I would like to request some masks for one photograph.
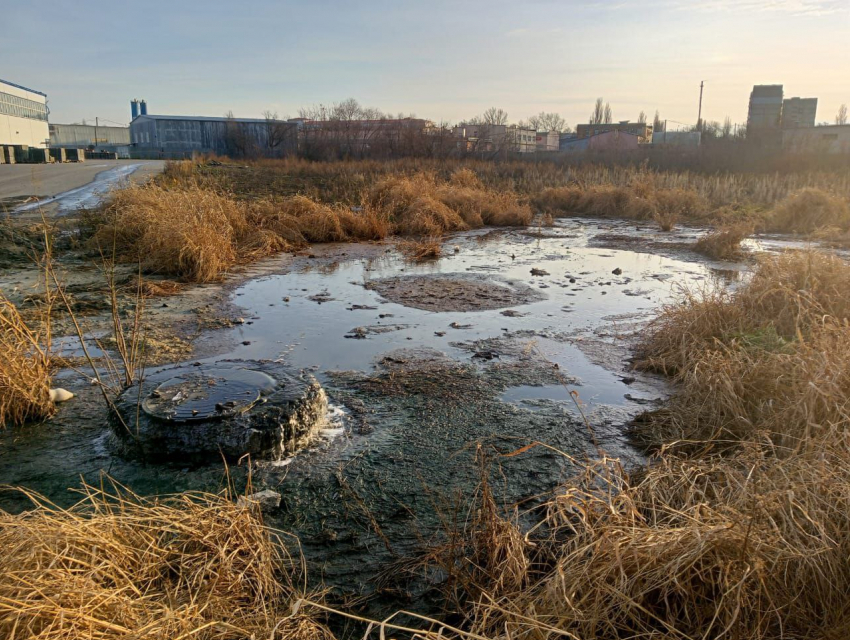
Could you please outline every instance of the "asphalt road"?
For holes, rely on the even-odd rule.
[[[141,165],[130,176],[130,180],[134,182],[145,180],[162,170],[165,162],[158,160],[90,160],[82,163],[42,164],[28,164],[0,165],[0,199],[23,196],[38,196],[45,197],[54,196],[86,185],[92,182],[98,174],[121,165]]]

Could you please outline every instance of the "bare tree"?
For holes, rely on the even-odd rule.
[[[612,110],[609,103],[606,103],[604,109],[604,124],[609,124],[613,123],[613,117]]]
[[[600,124],[604,123],[605,113],[605,104],[603,98],[599,97],[596,101],[594,108],[591,114],[589,124],[593,125]]]
[[[839,108],[835,120],[835,124],[840,125],[846,125],[848,122],[848,109],[846,104],[842,104]]]
[[[270,110],[265,110],[262,114],[265,120],[265,140],[268,155],[273,156],[284,151],[283,144],[293,136],[294,125],[290,123],[280,120],[277,113]]]
[[[727,115],[724,120],[721,131],[721,134],[724,139],[729,139],[732,135],[733,127],[732,123],[731,118]]]
[[[657,109],[654,116],[653,131],[659,131],[659,132],[664,130],[664,126],[663,122],[660,117],[660,113]]]
[[[500,108],[492,107],[485,111],[481,118],[484,123],[491,125],[506,125],[508,121],[508,113]]]
[[[646,124],[647,120],[647,116],[645,112],[641,110],[638,117],[637,122],[641,124]]]
[[[566,123],[565,119],[556,113],[539,112],[539,114],[529,117],[527,123],[520,122],[520,126],[526,126],[537,131],[569,132],[569,128]]]
[[[231,109],[225,115],[226,120],[224,136],[225,145],[228,155],[234,157],[247,157],[252,154],[253,150],[250,139],[242,123],[236,120]]]

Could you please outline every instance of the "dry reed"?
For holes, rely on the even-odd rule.
[[[26,421],[45,418],[52,415],[54,408],[49,395],[50,381],[49,332],[32,327],[24,320],[16,307],[0,291],[0,349],[3,355],[0,359],[0,427],[21,424]]]
[[[715,260],[734,260],[742,254],[741,242],[752,233],[752,226],[746,223],[739,223],[733,225],[722,227],[703,236],[696,241],[693,246],[695,251]]]
[[[71,509],[61,509],[40,496],[20,489],[33,501],[34,509],[17,515],[0,512],[0,545],[4,551],[0,560],[0,636],[11,639],[144,638],[168,640],[191,638],[225,640],[251,637],[320,640],[333,636],[309,614],[309,606],[294,614],[289,607],[304,595],[294,580],[300,570],[285,553],[282,541],[265,528],[256,508],[236,505],[227,495],[190,494],[147,500],[113,484],[105,488],[84,487],[83,499]]]

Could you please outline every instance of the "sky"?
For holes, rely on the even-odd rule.
[[[850,101],[850,0],[527,0],[348,0],[229,0],[149,0],[133,2],[90,0],[0,0],[0,78],[47,93],[51,122],[128,123],[132,98],[146,99],[151,114],[220,116],[231,110],[237,117],[260,117],[265,109],[294,118],[302,105],[329,104],[351,98],[382,111],[456,123],[494,106],[506,110],[512,122],[543,111],[560,113],[571,126],[587,121],[597,96],[610,102],[615,120],[635,120],[643,110],[651,120],[657,109],[672,129],[697,121],[700,82],[704,80],[703,118],[744,123],[752,84],[784,84],[786,96],[819,97],[818,121],[833,121],[840,104]]]

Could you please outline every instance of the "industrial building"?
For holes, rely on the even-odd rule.
[[[80,124],[56,124],[50,123],[49,127],[50,145],[51,149],[65,148],[91,149],[97,152],[115,152],[119,158],[130,158],[130,127],[107,126]]]
[[[40,148],[46,148],[49,141],[47,96],[43,93],[0,79],[0,145],[10,145]]]
[[[700,146],[701,142],[701,131],[657,131],[652,134],[652,145],[679,147],[686,147],[695,148]]]
[[[794,153],[815,153],[850,154],[850,125],[826,125],[814,127],[804,127],[793,129],[787,129],[782,132],[782,145],[785,150]]]
[[[130,125],[131,156],[138,158],[190,158],[198,154],[212,154],[239,157],[278,157],[297,150],[297,124],[278,120],[220,117],[153,115],[148,114],[146,101],[132,101],[131,108],[133,119]]]
[[[563,153],[608,152],[637,151],[643,142],[641,136],[625,131],[615,130],[602,131],[596,135],[591,135],[587,137],[578,137],[571,139],[562,139],[560,143],[560,151]]]
[[[784,100],[782,108],[782,129],[790,129],[808,127],[815,127],[818,98],[806,98],[792,97]]]
[[[559,149],[560,133],[556,131],[551,131],[547,132],[536,132],[536,151],[540,152],[553,151],[558,151]]]
[[[651,141],[652,131],[652,125],[644,122],[637,122],[621,121],[617,123],[581,124],[576,125],[576,137],[579,139],[587,138],[600,135],[604,133],[615,131],[627,133],[638,137],[640,143],[647,143]]]
[[[780,128],[782,120],[783,96],[783,85],[755,85],[750,95],[748,111],[747,128],[748,137]]]
[[[452,133],[454,137],[458,139],[458,147],[467,151],[478,152],[489,152],[534,153],[537,149],[537,134],[536,130],[515,125],[479,123],[462,123],[453,128]]]

